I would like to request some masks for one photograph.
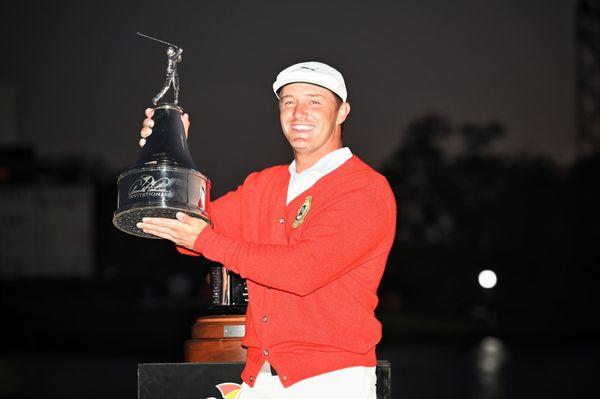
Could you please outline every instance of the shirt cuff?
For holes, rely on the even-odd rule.
[[[182,246],[177,246],[176,244],[176,248],[178,252],[185,255],[194,256],[200,256],[200,254],[192,250],[186,248]]]
[[[209,227],[211,226],[206,226],[198,235],[194,243],[193,249],[191,250],[185,247],[181,246],[176,246],[177,251],[183,254],[193,256],[200,256],[201,254],[201,250],[199,249],[201,244],[199,244],[200,238],[203,234],[205,232],[208,230],[213,230]]]
[[[194,243],[193,250],[197,253],[202,253],[202,250],[204,246],[207,242],[208,241],[216,235],[216,234],[210,225],[207,225],[198,235]]]

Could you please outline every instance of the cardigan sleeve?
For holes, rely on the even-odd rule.
[[[205,228],[196,241],[193,249],[211,260],[219,262],[229,269],[245,278],[262,285],[300,295],[306,295],[325,285],[357,266],[389,251],[395,230],[395,200],[388,187],[383,193],[379,190],[358,190],[340,195],[325,208],[313,214],[311,220],[307,221],[301,238],[297,243],[287,245],[257,244],[223,234],[213,229]]]
[[[244,183],[235,190],[228,193],[211,202],[208,209],[209,216],[211,220],[214,231],[230,237],[236,237],[238,238],[242,236],[242,230],[241,225],[242,201],[244,194],[244,184],[252,184],[256,177],[256,173],[252,173],[245,179]],[[199,255],[198,251],[188,249],[180,246],[176,246],[177,250],[183,254],[195,256]]]

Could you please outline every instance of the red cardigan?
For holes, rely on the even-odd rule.
[[[396,216],[395,198],[385,178],[354,156],[342,165],[322,178],[286,206],[287,188],[290,176],[287,166],[276,166],[249,175],[241,186],[213,202],[209,208],[214,228],[206,227],[195,242],[194,251],[224,266],[247,280],[249,299],[243,345],[248,348],[247,363],[242,375],[243,381],[252,386],[265,359],[277,370],[283,385],[287,387],[303,379],[338,369],[354,366],[376,366],[375,347],[381,337],[381,324],[373,314],[378,301],[377,290],[395,234]],[[308,201],[310,206],[302,214],[299,209]]]

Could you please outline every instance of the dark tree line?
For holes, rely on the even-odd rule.
[[[550,329],[562,333],[593,332],[591,314],[599,300],[595,289],[600,261],[600,199],[597,182],[600,175],[600,158],[596,156],[579,161],[568,167],[561,167],[545,157],[525,153],[509,154],[495,150],[495,146],[506,132],[499,123],[457,125],[438,115],[428,115],[414,121],[407,129],[404,140],[384,165],[383,170],[395,193],[398,204],[397,237],[382,285],[383,309],[457,319],[485,321],[492,328],[504,331],[531,332]],[[498,286],[486,291],[477,285],[477,274],[484,269],[492,269],[498,274]]]

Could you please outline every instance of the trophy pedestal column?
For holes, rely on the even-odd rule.
[[[191,339],[185,342],[185,362],[203,362],[207,363],[220,362],[246,362],[246,349],[241,346],[241,342],[245,332],[245,315],[220,315],[218,316],[209,316],[199,317],[192,328],[192,335]]]

